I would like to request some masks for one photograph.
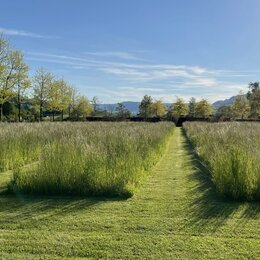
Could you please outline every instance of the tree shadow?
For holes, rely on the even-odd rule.
[[[189,212],[191,219],[188,224],[202,228],[210,224],[214,231],[215,231],[225,224],[228,219],[234,216],[239,219],[237,223],[242,224],[251,219],[256,219],[260,217],[260,202],[252,202],[232,201],[231,199],[221,196],[217,191],[211,179],[211,174],[209,169],[203,163],[195,152],[183,129],[182,131],[184,138],[184,148],[189,159],[182,167],[189,167],[190,174],[188,176],[189,180],[194,184],[188,192],[191,199],[191,202],[189,206]]]
[[[21,225],[28,223],[33,220],[37,220],[35,224],[43,221],[47,221],[51,219],[52,221],[56,219],[58,221],[61,216],[72,216],[80,213],[83,211],[90,211],[95,207],[107,203],[117,201],[122,201],[126,199],[120,198],[94,197],[58,196],[35,196],[20,194],[0,194],[0,225],[8,225],[8,223],[18,223]]]

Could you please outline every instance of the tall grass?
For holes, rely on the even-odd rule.
[[[36,193],[45,194],[90,195],[131,196],[135,188],[142,179],[148,169],[155,164],[162,153],[165,143],[173,128],[173,123],[110,123],[97,122],[93,123],[53,123],[0,125],[0,143],[1,147],[0,166],[2,170],[13,169],[13,178],[10,186],[12,190],[34,194]]]
[[[222,194],[236,200],[260,200],[260,124],[258,123],[233,122],[223,123],[208,123],[188,122],[183,125],[188,137],[194,146],[197,153],[208,166],[212,175],[212,180],[216,186],[217,190]]]

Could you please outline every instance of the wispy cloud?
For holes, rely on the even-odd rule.
[[[182,97],[186,100],[193,96],[199,99],[203,97],[208,98],[211,102],[221,98],[226,98],[236,94],[241,90],[246,90],[248,79],[251,75],[251,71],[220,70],[215,70],[199,66],[192,66],[180,64],[167,64],[146,62],[132,61],[131,60],[122,62],[115,59],[102,59],[93,57],[64,55],[41,53],[31,53],[28,52],[29,60],[60,64],[65,66],[70,69],[85,71],[89,74],[94,73],[95,77],[92,81],[99,84],[103,84],[104,88],[97,87],[98,91],[96,94],[107,100],[121,101],[126,100],[140,100],[144,94],[149,94],[158,99],[161,98],[167,102],[171,102],[175,100],[177,96]],[[242,80],[238,80],[238,77],[242,77]]]
[[[9,29],[0,27],[0,33],[2,33],[6,35],[16,36],[27,37],[37,38],[48,39],[56,39],[60,37],[48,35],[43,35],[35,33],[23,31],[24,30]]]
[[[103,57],[114,58],[130,60],[144,60],[141,58],[137,57],[133,54],[129,52],[115,51],[107,51],[103,52],[85,52],[86,55],[89,55],[99,57]]]

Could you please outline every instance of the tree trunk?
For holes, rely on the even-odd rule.
[[[53,123],[55,120],[55,114],[54,110],[52,114],[53,118]]]
[[[18,119],[20,123],[21,121],[21,102],[20,95],[18,92]]]
[[[42,103],[40,105],[40,121],[42,121],[42,116],[43,112]]]
[[[61,114],[61,121],[63,121],[64,113],[62,109]]]

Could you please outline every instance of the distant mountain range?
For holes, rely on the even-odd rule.
[[[233,96],[227,99],[223,100],[221,100],[217,101],[212,104],[215,109],[217,109],[223,106],[228,106],[232,105],[235,101],[237,96]]]
[[[125,101],[123,102],[122,102],[127,109],[133,114],[138,115],[140,102],[130,101]],[[216,110],[221,107],[224,106],[228,106],[233,104],[237,96],[233,96],[229,98],[224,100],[219,100],[215,102],[212,104],[213,106]],[[113,112],[115,112],[115,111],[117,104],[99,104],[98,107],[101,110],[105,110]],[[168,107],[172,104],[170,103],[166,103],[164,104]]]

